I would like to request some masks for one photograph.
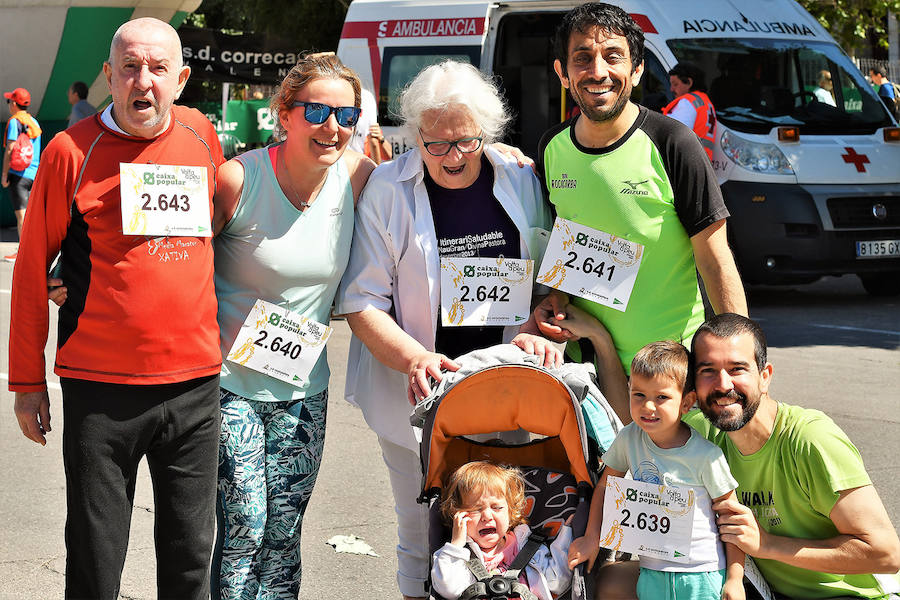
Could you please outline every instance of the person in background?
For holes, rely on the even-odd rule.
[[[79,121],[96,114],[97,110],[94,106],[87,102],[88,87],[83,81],[76,81],[70,87],[67,93],[68,102],[72,105],[72,109],[68,119],[68,127],[70,127]]]
[[[366,150],[365,154],[378,164],[386,161],[392,159],[392,149],[390,143],[388,143],[378,123],[375,123],[369,126],[369,130],[366,139]]]
[[[350,149],[367,155],[377,164],[392,159],[392,150],[390,145],[386,140],[378,122],[378,114],[377,101],[372,93],[363,87],[362,92],[362,112],[350,142]]]
[[[876,86],[876,92],[891,114],[895,119],[898,118],[898,103],[900,100],[897,96],[894,86],[887,78],[887,69],[882,65],[876,63],[869,71],[870,79]]]
[[[813,93],[817,101],[832,106],[836,106],[833,89],[833,84],[831,74],[828,70],[821,70],[818,79],[816,88],[814,88]]]
[[[717,121],[715,111],[712,103],[706,92],[705,76],[701,69],[692,63],[682,62],[675,65],[668,73],[671,91],[675,94],[675,98],[662,110],[663,114],[674,118],[694,131],[708,157],[712,160]]]
[[[6,134],[3,139],[5,149],[2,166],[2,187],[9,189],[9,196],[16,219],[19,241],[22,239],[24,217],[25,213],[40,160],[41,148],[41,129],[38,122],[28,111],[31,101],[30,93],[25,88],[17,88],[11,92],[4,93],[10,114]],[[14,169],[13,153],[19,136],[23,131],[30,141],[32,154],[29,164]],[[17,257],[17,251],[3,257],[6,262],[14,262]]]

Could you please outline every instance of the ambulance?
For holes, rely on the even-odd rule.
[[[745,283],[807,283],[826,275],[857,274],[870,295],[900,295],[900,130],[865,78],[823,27],[793,0],[611,0],[630,13],[646,34],[644,76],[631,97],[637,103],[658,111],[672,99],[667,71],[680,61],[691,61],[705,71],[708,91],[717,113],[718,123],[712,163],[730,211],[729,238]],[[338,56],[358,73],[379,100],[379,119],[396,155],[414,145],[414,139],[397,126],[397,98],[400,91],[423,67],[448,58],[471,63],[497,79],[515,116],[507,141],[533,156],[543,132],[570,114],[571,102],[553,70],[552,36],[562,14],[579,3],[569,0],[354,0],[348,11],[338,47]],[[831,91],[818,87],[824,71],[831,75]]]

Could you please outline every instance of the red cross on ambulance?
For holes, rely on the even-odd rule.
[[[845,163],[851,163],[855,165],[857,172],[866,172],[865,164],[871,162],[866,154],[858,154],[853,147],[845,147],[844,149],[846,153],[841,155]]]

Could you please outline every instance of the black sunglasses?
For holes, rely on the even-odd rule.
[[[292,107],[304,107],[304,116],[307,121],[312,124],[323,124],[333,112],[337,122],[341,127],[354,127],[358,121],[361,112],[361,108],[353,107],[334,107],[321,103],[296,101],[292,103]]]

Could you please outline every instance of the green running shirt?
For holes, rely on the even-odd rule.
[[[644,255],[627,308],[624,312],[579,298],[572,301],[600,320],[609,330],[626,373],[630,373],[631,359],[645,344],[661,340],[673,340],[687,344],[705,318],[690,237],[728,215],[714,172],[694,133],[675,120],[639,107],[639,115],[630,130],[612,146],[597,149],[584,147],[575,140],[574,125],[579,116],[558,125],[545,134],[539,146],[538,163],[545,190],[558,216],[642,244]]]
[[[682,420],[722,449],[733,476],[738,482],[737,495],[740,502],[752,510],[763,530],[778,536],[818,540],[840,535],[829,515],[841,491],[872,484],[859,452],[846,435],[829,417],[820,411],[779,403],[773,431],[766,443],[757,452],[744,456],[734,445],[726,433],[712,426],[699,409],[692,410]],[[896,575],[851,574],[846,575],[818,572],[788,565],[773,560],[755,559],[762,574],[774,590],[790,598],[828,598],[839,597],[884,598],[888,592],[900,589],[900,578]]]

